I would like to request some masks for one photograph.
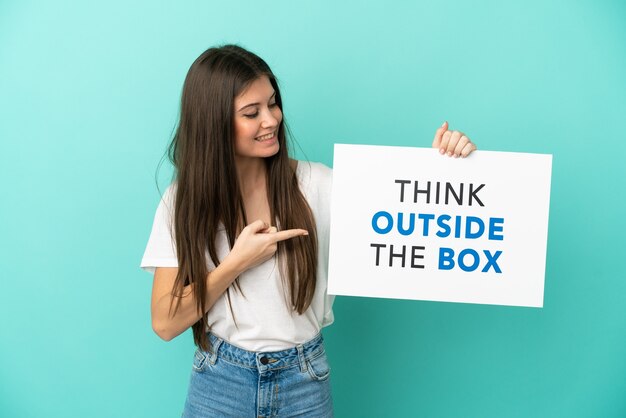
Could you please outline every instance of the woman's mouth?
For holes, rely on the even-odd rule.
[[[256,141],[262,142],[273,139],[275,135],[275,132],[273,132],[268,134],[260,136],[255,138]]]

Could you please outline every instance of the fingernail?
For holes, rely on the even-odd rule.
[[[447,122],[445,120],[444,123],[440,126],[443,128]]]
[[[310,232],[306,231],[302,234],[305,235],[309,235],[309,233]]]
[[[449,157],[452,156],[452,152],[448,152],[447,154]]]
[[[458,158],[459,156],[459,154],[454,154],[454,158]]]
[[[440,154],[442,154],[442,156],[445,152],[445,149],[441,148],[440,150]]]

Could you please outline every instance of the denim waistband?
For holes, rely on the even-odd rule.
[[[323,338],[320,332],[315,337],[308,341],[291,348],[279,351],[261,352],[249,351],[233,345],[211,333],[207,333],[210,343],[210,349],[207,355],[207,360],[213,364],[219,358],[242,367],[253,369],[257,369],[262,372],[270,370],[276,370],[299,365],[302,371],[306,371],[306,360],[311,360],[324,353]]]

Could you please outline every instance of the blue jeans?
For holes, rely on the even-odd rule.
[[[321,333],[309,341],[290,349],[272,352],[252,352],[232,345],[213,334],[209,334],[210,348],[208,352],[197,349],[195,353],[188,392],[182,416],[187,418],[198,417],[333,417],[333,409],[330,385],[330,370],[324,348]]]

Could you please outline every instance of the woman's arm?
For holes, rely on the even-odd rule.
[[[172,297],[171,295],[179,268],[158,267],[155,272],[153,284],[151,309],[152,317],[152,327],[156,334],[165,341],[169,341],[182,333],[200,319],[205,312],[201,314],[196,307],[196,297],[193,283],[184,287],[180,305],[175,315],[171,316],[169,310]],[[218,267],[206,276],[206,299],[207,312],[238,275],[237,270],[233,266],[222,262]]]
[[[279,231],[274,227],[270,227],[262,221],[258,220],[245,227],[237,239],[231,251],[222,261],[219,266],[209,273],[206,278],[205,312],[199,312],[196,307],[196,297],[193,283],[184,287],[180,305],[175,315],[171,315],[170,308],[170,303],[178,268],[157,267],[155,271],[153,284],[151,308],[152,326],[156,334],[164,340],[169,341],[182,333],[198,321],[215,303],[237,277],[245,271],[271,258],[277,250],[277,242],[299,236],[308,235],[307,231],[300,229]]]

